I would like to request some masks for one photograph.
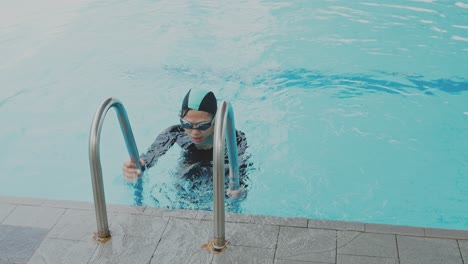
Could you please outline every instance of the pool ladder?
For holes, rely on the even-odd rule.
[[[225,143],[226,141],[229,163],[229,188],[236,191],[239,187],[239,173],[236,132],[232,107],[227,101],[223,101],[216,116],[215,125],[213,151],[213,178],[214,187],[214,239],[212,243],[214,249],[218,250],[222,249],[226,246],[225,233],[224,183],[224,158]],[[125,108],[120,100],[111,97],[105,100],[98,108],[93,119],[90,131],[89,146],[89,155],[94,201],[97,224],[98,229],[96,234],[99,241],[106,241],[110,238],[103,182],[99,148],[101,131],[105,116],[110,108],[115,107],[119,122],[130,158],[135,161],[137,168],[141,169],[139,162],[139,154]],[[225,140],[227,131],[227,141]]]

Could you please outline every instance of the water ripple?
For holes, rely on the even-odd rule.
[[[347,89],[340,89],[338,97],[352,97],[361,95],[365,93],[371,93],[380,92],[392,94],[398,94],[408,96],[415,95],[413,89],[428,95],[434,95],[433,90],[436,89],[448,93],[455,94],[468,91],[468,82],[465,80],[440,79],[428,80],[421,76],[407,76],[402,74],[390,73],[384,73],[384,75],[398,77],[402,81],[391,81],[386,78],[378,78],[377,76],[361,74],[335,75],[326,75],[319,72],[315,72],[305,69],[293,69],[276,72],[271,72],[265,75],[259,77],[254,81],[253,85],[257,86],[266,83],[273,89],[283,89],[291,87],[296,87],[309,89],[320,88],[334,88],[343,86]]]
[[[28,92],[29,92],[29,89],[24,89],[22,90],[21,90],[3,99],[0,99],[0,107],[7,103],[18,96],[19,96]]]
[[[460,2],[455,3],[456,6],[463,8],[468,8],[468,4]]]
[[[217,72],[207,69],[203,70],[186,67],[173,67],[166,66],[165,71],[175,78],[190,78],[197,82],[203,82],[217,79],[221,82],[230,82],[237,83],[242,87],[267,87],[268,90],[278,91],[291,88],[314,89],[338,89],[338,97],[343,98],[359,96],[368,93],[380,93],[397,94],[406,96],[423,95],[435,95],[434,91],[440,91],[452,94],[457,94],[468,91],[468,81],[462,78],[447,78],[429,79],[423,76],[398,73],[379,72],[374,74],[326,74],[319,71],[313,71],[308,69],[268,70],[254,76],[245,76],[241,73],[225,72]]]
[[[468,42],[468,38],[459,36],[452,36],[452,39],[455,40]]]
[[[397,5],[381,4],[373,3],[362,3],[363,5],[374,6],[387,7],[392,8],[403,9],[420,12],[431,13],[438,13],[437,11],[430,9],[416,7]]]

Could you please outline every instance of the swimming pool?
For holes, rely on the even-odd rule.
[[[176,122],[181,99],[190,86],[203,86],[214,91],[220,100],[227,99],[233,103],[237,128],[246,133],[255,167],[251,174],[249,196],[242,204],[244,213],[302,217],[449,228],[468,229],[468,212],[465,208],[468,201],[468,42],[468,3],[445,1],[389,1],[376,3],[352,1],[235,1],[223,3],[204,1],[194,5],[188,1],[85,1],[67,2],[48,0],[39,4],[3,3],[0,12],[0,114],[2,150],[0,154],[1,195],[10,195],[91,201],[92,194],[88,158],[88,140],[91,121],[97,106],[110,95],[118,98],[125,104],[140,153],[145,151],[160,131]],[[121,163],[127,159],[126,149],[112,109],[103,127],[101,149],[107,202],[133,204],[132,191],[121,179]],[[148,205],[165,207],[164,201],[156,205],[152,198],[165,196],[159,187],[171,181],[171,173],[177,164],[178,150],[173,148],[147,175],[144,186],[144,200]]]

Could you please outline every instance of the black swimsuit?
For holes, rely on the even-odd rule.
[[[190,180],[194,180],[200,176],[200,169],[206,176],[206,168],[212,171],[213,157],[213,149],[198,149],[180,125],[174,125],[161,132],[157,137],[146,153],[141,156],[145,163],[145,168],[151,168],[158,160],[164,154],[176,143],[183,149],[181,165],[179,169],[178,177]],[[244,133],[240,131],[236,130],[236,134],[238,150],[238,158],[240,174],[239,179],[241,186],[246,187],[246,170],[248,166],[248,156],[246,153],[247,145],[247,141]],[[225,159],[225,163],[228,164],[228,158],[226,154]]]
[[[176,142],[183,150],[180,164],[177,169],[177,178],[174,183],[175,193],[176,197],[173,198],[168,202],[164,195],[164,191],[157,191],[151,194],[151,197],[157,207],[162,206],[172,209],[178,208],[211,210],[213,204],[212,200],[213,184],[213,148],[205,149],[198,149],[180,125],[174,125],[161,132],[157,137],[146,153],[140,156],[145,162],[145,169],[150,168],[156,164],[159,158],[164,155]],[[239,180],[240,186],[246,188],[248,184],[247,170],[253,165],[248,162],[250,156],[246,154],[247,144],[246,138],[243,132],[236,130],[236,134],[238,150],[239,174]],[[226,210],[233,212],[241,212],[240,204],[234,201],[226,200]],[[135,189],[135,204],[142,204],[141,190]],[[228,185],[228,177],[225,177],[226,188]],[[225,157],[225,164],[229,163],[227,155]],[[226,175],[229,167],[225,165]],[[153,186],[154,190],[162,187]],[[160,199],[166,200],[162,205]]]

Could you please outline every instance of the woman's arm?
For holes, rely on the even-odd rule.
[[[135,161],[132,160],[124,162],[123,167],[123,174],[125,179],[130,182],[136,182],[137,178],[140,177],[142,172],[149,168],[153,166],[161,156],[165,154],[172,145],[176,142],[178,134],[180,133],[179,125],[175,125],[168,128],[162,132],[158,135],[153,143],[145,154],[141,155],[139,161],[142,166],[141,171],[136,168]]]
[[[146,168],[151,168],[156,163],[159,158],[163,155],[173,146],[177,139],[177,137],[180,133],[180,125],[175,125],[166,129],[159,134],[154,141],[145,154],[141,155],[140,158],[143,159]]]

